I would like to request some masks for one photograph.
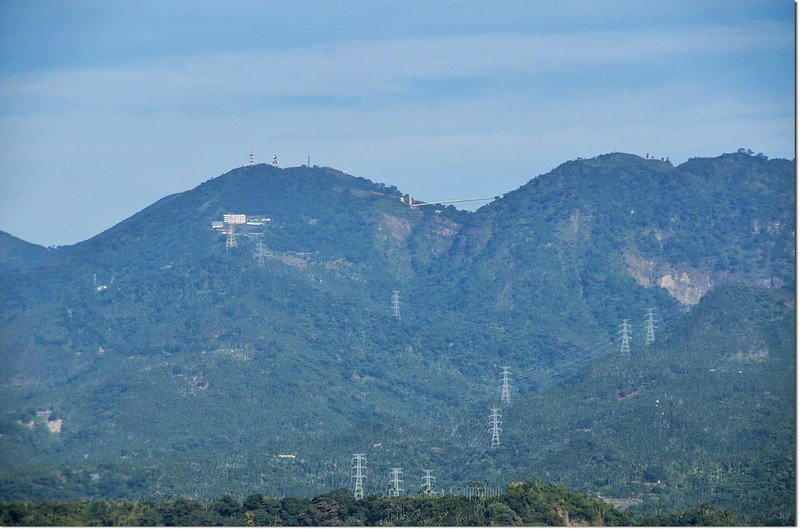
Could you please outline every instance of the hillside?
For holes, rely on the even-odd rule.
[[[792,163],[739,153],[678,165],[617,153],[566,163],[472,214],[447,207],[409,209],[395,188],[326,168],[242,167],[160,201],[88,241],[47,253],[38,265],[0,272],[0,498],[136,497],[173,494],[210,498],[260,489],[273,494],[307,495],[347,485],[351,454],[364,451],[376,476],[369,486],[381,491],[390,466],[403,466],[413,474],[434,467],[442,487],[457,486],[469,480],[504,482],[536,478],[564,454],[523,450],[541,431],[509,425],[510,450],[489,461],[483,456],[488,408],[496,398],[499,366],[511,366],[519,409],[518,420],[528,425],[563,420],[564,412],[587,418],[584,395],[563,388],[592,388],[592,369],[608,369],[607,357],[622,318],[639,324],[651,306],[665,321],[712,295],[719,286],[732,283],[769,285],[780,295],[794,290],[794,179]],[[588,492],[625,492],[630,476],[595,485],[577,474],[545,474],[546,480],[564,482]],[[708,409],[730,411],[693,379],[677,377],[672,390]],[[266,220],[239,227],[234,248],[212,224],[233,213]],[[706,454],[702,437],[687,437],[688,466]],[[690,489],[666,489],[667,504],[685,506]],[[642,445],[619,448],[641,470]],[[761,409],[741,409],[741,424],[758,424]],[[536,399],[556,399],[545,418],[537,415]],[[762,385],[743,388],[741,399],[760,399]],[[712,339],[708,332],[684,336],[693,344]],[[683,344],[657,344],[676,358]],[[685,476],[693,468],[669,468],[668,476]],[[392,292],[399,296],[400,318],[392,314]],[[770,389],[787,406],[786,386]],[[758,469],[773,468],[768,461],[746,459]],[[785,330],[775,331],[786,344],[794,338]],[[593,433],[587,442],[607,442]],[[732,324],[735,337],[746,327]]]
[[[613,353],[546,391],[534,396],[521,396],[503,410],[506,446],[502,452],[486,455],[499,474],[513,480],[526,476],[548,481],[556,480],[583,491],[644,502],[646,512],[686,509],[701,503],[709,503],[747,514],[754,524],[794,525],[795,455],[795,312],[794,298],[788,293],[756,287],[728,286],[710,292],[699,305],[670,324],[654,345],[634,344],[629,358]]]
[[[0,271],[16,269],[23,269],[37,264],[44,259],[48,252],[47,248],[24,241],[5,232],[0,231]]]

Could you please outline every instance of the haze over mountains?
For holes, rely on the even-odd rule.
[[[390,467],[404,467],[411,477],[433,468],[442,488],[485,479],[496,484],[532,479],[560,482],[588,493],[643,502],[640,508],[687,507],[708,500],[760,522],[786,523],[794,519],[794,390],[795,188],[793,162],[740,152],[691,160],[679,166],[619,152],[566,163],[472,213],[435,205],[409,209],[398,189],[324,167],[240,167],[185,192],[169,196],[97,236],[76,245],[47,250],[5,235],[0,240],[0,403],[0,496],[5,499],[89,496],[191,495],[205,497],[252,492],[307,494],[347,484],[352,453],[368,453],[371,491],[384,491]],[[226,236],[211,227],[227,213],[270,218],[238,232],[235,247],[226,248]],[[491,407],[501,408],[505,423],[500,447],[492,449],[487,429]],[[514,378],[511,404],[500,407],[498,379],[501,366],[508,366]],[[619,357],[618,327],[626,318],[632,326],[631,356]],[[643,322],[649,308],[659,317],[655,343],[645,348]],[[396,290],[400,317],[391,305]]]

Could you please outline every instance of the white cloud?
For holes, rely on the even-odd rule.
[[[231,53],[204,54],[102,69],[46,72],[21,78],[8,77],[0,83],[0,97],[7,113],[18,99],[41,101],[43,108],[83,108],[91,106],[125,112],[137,112],[147,108],[156,111],[210,104],[222,106],[273,97],[369,97],[406,92],[410,83],[422,80],[531,75],[562,68],[595,65],[608,65],[657,60],[666,56],[709,53],[730,53],[783,46],[785,38],[767,25],[746,30],[718,27],[672,31],[634,31],[539,34],[492,34],[431,38],[411,38],[377,41],[362,41],[277,51],[265,50]]]

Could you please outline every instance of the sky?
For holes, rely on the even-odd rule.
[[[326,165],[394,186],[424,201],[503,195],[568,160],[618,151],[669,158],[675,165],[695,156],[715,156],[744,147],[771,157],[794,158],[794,3],[790,0],[547,0],[232,0],[133,0],[100,1],[0,0],[0,229],[37,245],[66,245],[90,238],[166,195],[189,189],[245,163],[251,148],[260,163],[277,156],[281,166]]]

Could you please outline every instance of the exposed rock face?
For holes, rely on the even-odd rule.
[[[52,433],[60,433],[62,427],[63,421],[62,419],[58,419],[53,421],[48,421],[47,425],[49,429]]]
[[[687,268],[682,271],[678,270],[665,274],[658,279],[658,286],[667,289],[672,296],[685,305],[695,305],[699,302],[703,295],[711,289],[712,285],[710,275],[706,272],[696,270]]]
[[[651,259],[628,252],[624,256],[627,267],[627,272],[637,283],[646,288],[657,286],[665,289],[676,299],[685,305],[696,305],[700,300],[713,286],[712,278],[708,272],[685,266],[674,266],[668,263],[660,263],[656,260]]]

